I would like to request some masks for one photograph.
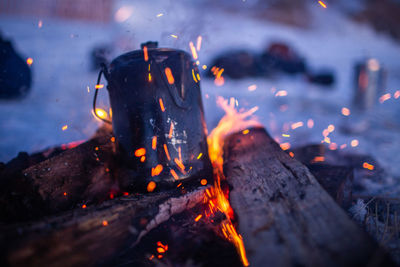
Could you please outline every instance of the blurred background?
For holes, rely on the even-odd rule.
[[[221,1],[201,0],[191,1],[59,0],[0,0],[0,30],[3,48],[11,46],[18,58],[25,62],[20,67],[26,71],[26,78],[16,77],[17,82],[25,81],[18,90],[2,85],[0,104],[0,161],[7,162],[21,151],[32,153],[51,147],[88,139],[101,124],[92,114],[91,108],[99,63],[107,63],[120,54],[140,48],[141,43],[150,40],[159,42],[159,46],[183,49],[189,52],[191,42],[198,53],[197,63],[202,71],[201,84],[208,130],[214,128],[224,113],[216,104],[216,97],[234,98],[238,109],[258,107],[256,114],[271,134],[286,150],[308,144],[323,144],[329,150],[339,153],[371,156],[370,165],[357,166],[361,169],[382,168],[384,176],[370,184],[371,188],[382,190],[399,183],[400,171],[400,98],[400,0],[315,1],[311,0],[229,0]],[[108,113],[109,107],[106,88],[100,91],[99,107]],[[3,55],[2,66],[9,66]]]

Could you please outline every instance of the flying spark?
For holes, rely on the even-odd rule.
[[[254,83],[252,86],[251,84],[248,88],[248,91],[254,91],[258,88],[257,87]]]
[[[343,107],[341,111],[342,113],[342,115],[347,116],[351,115],[350,114],[350,110],[348,109],[349,108]]]
[[[322,1],[318,1],[318,2],[323,8],[327,8],[326,4]]]
[[[27,66],[31,66],[33,63],[33,59],[29,57],[28,59],[27,57],[26,63],[29,65]]]

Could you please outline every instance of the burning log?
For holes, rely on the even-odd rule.
[[[0,225],[0,261],[6,265],[114,265],[130,263],[137,266],[147,266],[158,260],[173,265],[191,262],[202,265],[219,265],[240,266],[240,259],[232,244],[222,237],[218,227],[226,218],[217,214],[209,217],[203,215],[207,205],[203,204],[205,192],[210,186],[202,186],[186,189],[163,191],[150,194],[132,194],[99,203],[102,197],[118,182],[113,171],[113,148],[109,129],[103,129],[92,139],[76,147],[29,167],[22,172],[27,180],[25,193],[32,193],[41,200],[28,204],[35,209],[45,206],[47,217],[37,214],[34,221],[22,223],[26,218],[17,220],[24,211],[17,210],[14,223]],[[325,265],[330,266],[383,265],[391,263],[384,253],[353,223],[320,186],[304,165],[289,156],[261,129],[253,129],[245,133],[241,132],[226,139],[224,169],[230,188],[230,202],[235,214],[233,223],[238,225],[238,233],[242,235],[250,266],[264,266],[267,262],[274,266],[288,266],[298,264],[309,266]],[[57,195],[67,190],[71,198],[67,204]],[[100,177],[108,182],[95,187],[100,181],[94,177]],[[85,205],[81,204],[95,196],[97,200]],[[56,168],[64,163],[69,162],[69,168]],[[157,243],[164,244],[158,251],[154,251]],[[120,168],[117,175],[123,175],[124,170]],[[4,204],[12,205],[11,199]],[[111,170],[106,173],[107,165]]]
[[[307,168],[299,162],[281,150],[277,143],[262,129],[252,129],[248,134],[238,133],[233,135],[226,141],[224,161],[224,170],[230,189],[230,203],[235,212],[238,224],[238,232],[242,235],[250,264],[254,266],[263,266],[267,264],[273,266],[387,266],[393,265],[384,252],[353,222],[349,219],[345,213],[321,187]]]
[[[40,162],[35,161],[36,156],[32,156],[22,160],[18,163],[6,165],[5,169],[0,173],[1,177],[0,201],[1,205],[0,212],[5,221],[19,221],[37,218],[41,216],[74,208],[81,205],[105,200],[114,182],[109,171],[113,156],[113,145],[111,141],[111,128],[103,127],[88,141],[78,146],[74,143],[66,146],[64,152],[46,159],[43,155]],[[37,164],[29,166],[32,162]]]
[[[66,212],[62,214],[42,219],[36,222],[22,225],[16,224],[1,227],[0,243],[2,255],[0,262],[5,261],[6,265],[19,266],[57,266],[94,265],[114,260],[124,251],[129,249],[135,251],[133,244],[153,228],[161,224],[175,214],[189,210],[202,201],[205,187],[179,197],[172,197],[172,192],[164,192],[142,196],[133,196],[107,201],[100,205]]]

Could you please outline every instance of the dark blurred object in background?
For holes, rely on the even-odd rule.
[[[304,73],[306,70],[306,65],[305,60],[296,53],[293,48],[286,44],[281,42],[272,43],[261,55],[261,60],[263,65],[268,71],[273,72],[278,71],[290,74]]]
[[[212,66],[207,73],[208,77],[218,76],[216,74],[218,70],[223,71],[225,76],[234,79],[240,79],[248,77],[265,77],[267,78],[280,73],[291,75],[295,75],[299,74],[304,75],[310,83],[328,86],[335,84],[335,76],[333,71],[325,69],[317,70],[309,70],[307,67],[306,60],[302,57],[290,46],[282,42],[274,42],[260,54],[251,51],[247,51],[243,49],[227,51],[219,55],[212,61],[211,66]]]
[[[243,50],[236,50],[232,51],[229,51],[221,54],[214,59],[211,66],[215,66],[224,69],[224,75],[233,79],[239,79],[247,77],[251,77],[260,76],[265,72],[258,56],[254,53],[249,51]],[[211,77],[213,76],[211,68],[207,75]]]
[[[27,63],[15,50],[11,42],[8,40],[3,39],[0,34],[0,98],[3,99],[19,98],[23,97],[28,93],[31,86],[31,71],[28,65],[32,63],[32,59],[27,59],[31,61]]]
[[[364,3],[358,12],[353,12],[353,14],[350,14],[355,20],[369,24],[373,26],[376,31],[381,32],[387,33],[394,38],[398,40],[400,39],[400,1],[396,0],[364,0],[360,2]]]
[[[385,87],[386,73],[384,69],[381,65],[378,60],[372,58],[361,62],[357,63],[354,68],[354,75],[355,89],[354,96],[353,100],[354,106],[361,110],[371,109],[378,101],[379,96],[383,95],[385,90],[384,87]]]
[[[321,85],[330,86],[334,84],[335,82],[335,76],[333,71],[332,70],[324,69],[320,70],[313,71],[309,70],[306,75],[309,82],[312,83]]]

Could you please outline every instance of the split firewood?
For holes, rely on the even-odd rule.
[[[121,252],[134,247],[147,233],[175,215],[193,208],[203,200],[204,190],[204,186],[180,196],[174,191],[166,191],[152,194],[137,196],[131,196],[107,201],[100,205],[78,209],[54,216],[43,218],[37,222],[21,224],[15,224],[0,226],[1,231],[0,238],[0,262],[13,266],[71,266],[94,265],[109,261],[113,261]],[[194,223],[191,217],[190,223]]]
[[[41,216],[55,213],[77,207],[79,205],[102,201],[107,198],[114,182],[110,171],[113,157],[113,144],[110,140],[112,136],[110,127],[104,127],[99,129],[95,135],[90,140],[31,166],[23,170],[16,168],[6,168],[1,173],[0,182],[2,186],[0,190],[0,212],[4,221],[18,221],[38,218]],[[29,162],[29,158],[25,161]]]
[[[238,231],[243,237],[249,261],[252,266],[391,266],[392,262],[388,257],[346,214],[321,187],[307,168],[299,162],[280,149],[279,145],[268,135],[264,129],[253,129],[246,135],[239,133],[231,136],[226,142],[224,158],[224,171],[228,182],[231,188],[229,196],[231,205],[237,218]]]

